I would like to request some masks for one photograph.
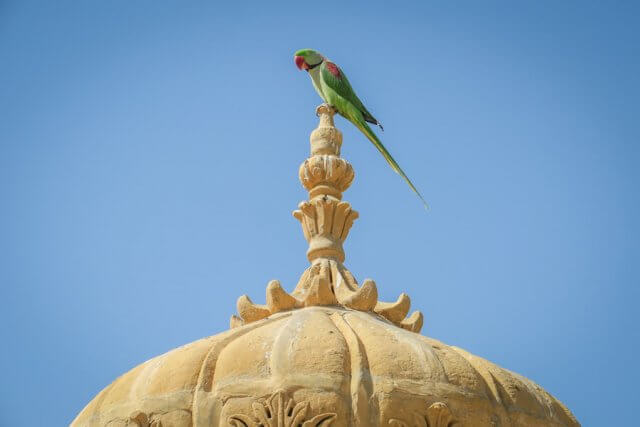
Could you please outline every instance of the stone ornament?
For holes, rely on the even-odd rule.
[[[229,425],[235,427],[328,427],[337,416],[335,413],[325,413],[314,416],[310,418],[307,415],[310,406],[308,402],[302,402],[294,404],[293,400],[285,396],[283,392],[276,392],[263,402],[255,402],[252,406],[254,415],[253,417],[241,414],[233,415],[228,418]]]
[[[164,412],[152,413],[147,413],[137,410],[131,413],[128,417],[120,418],[114,418],[105,424],[106,427],[168,427],[180,425],[190,421],[190,411],[176,410]]]
[[[298,210],[293,212],[293,216],[301,222],[304,235],[309,244],[307,255],[310,262],[320,257],[338,259],[340,263],[344,261],[345,255],[342,246],[354,221],[358,218],[359,214],[353,210],[348,202],[338,201],[325,195],[322,199],[300,202]]]
[[[342,194],[351,184],[354,178],[354,172],[352,166],[345,160],[332,154],[326,154],[312,156],[304,161],[299,170],[299,178],[305,189],[309,191],[311,199],[320,196],[332,196],[339,200],[342,198]]]
[[[396,419],[392,419],[389,421],[389,425],[395,427],[453,427],[457,424],[454,420],[451,412],[446,404],[442,402],[436,402],[428,407],[425,413],[415,412],[413,414],[413,422],[409,423]]]
[[[355,310],[375,313],[395,325],[413,332],[420,332],[423,324],[423,314],[417,311],[407,318],[411,300],[405,293],[401,294],[396,302],[390,303],[378,301],[377,283],[367,278],[360,287],[355,278],[343,264],[345,257],[343,245],[354,222],[359,215],[348,202],[342,201],[342,194],[352,183],[354,176],[353,167],[344,159],[339,157],[343,134],[334,126],[333,116],[337,111],[324,104],[317,108],[316,112],[319,117],[319,125],[310,135],[311,157],[305,160],[299,169],[299,177],[303,186],[309,193],[309,200],[301,202],[292,215],[301,222],[304,236],[309,245],[307,256],[312,265],[302,275],[294,291],[289,295],[276,280],[269,282],[266,293],[266,305],[254,304],[245,294],[237,300],[238,315],[231,316],[230,327],[234,328],[266,318],[278,312],[312,306],[336,305]]]

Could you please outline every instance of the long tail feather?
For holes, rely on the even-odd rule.
[[[347,118],[357,127],[361,130],[380,152],[395,172],[399,174],[407,183],[413,191],[422,201],[426,209],[430,208],[427,203],[420,193],[389,152],[361,116],[356,113],[354,114],[349,114]]]

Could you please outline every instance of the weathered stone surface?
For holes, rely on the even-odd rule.
[[[373,313],[330,306],[303,308],[275,314],[270,317],[182,347],[146,362],[119,378],[99,394],[77,417],[72,426],[257,426],[261,425],[348,426],[578,426],[577,421],[563,405],[533,382],[460,349],[403,329]]]

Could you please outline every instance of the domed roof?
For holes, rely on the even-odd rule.
[[[421,427],[484,426],[578,426],[576,419],[561,403],[531,381],[460,349],[420,335],[423,317],[419,310],[409,316],[410,298],[402,293],[394,303],[379,302],[376,282],[367,279],[360,286],[344,264],[343,243],[358,213],[341,196],[355,177],[351,165],[339,156],[343,136],[333,125],[333,109],[322,105],[318,110],[321,125],[311,133],[311,157],[302,164],[299,171],[300,180],[309,193],[309,200],[301,202],[293,216],[300,221],[308,247],[307,256],[311,264],[303,273],[293,292],[289,295],[275,279],[268,284],[265,305],[255,304],[245,295],[237,301],[238,316],[232,316],[230,331],[197,341],[145,362],[119,378],[97,395],[74,420],[72,426],[204,427],[218,426],[272,427],[369,426]]]
[[[378,315],[335,306],[303,308],[281,313],[184,346],[148,361],[128,372],[102,391],[78,416],[72,425],[129,426],[323,426],[454,426],[579,426],[566,407],[533,382],[460,349],[400,328]]]

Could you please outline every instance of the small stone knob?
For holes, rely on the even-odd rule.
[[[310,136],[311,155],[319,155],[326,154],[339,156],[342,143],[342,134],[334,125],[333,116],[337,111],[326,104],[323,104],[316,109],[316,112],[320,118],[320,122],[317,128],[313,130]]]

